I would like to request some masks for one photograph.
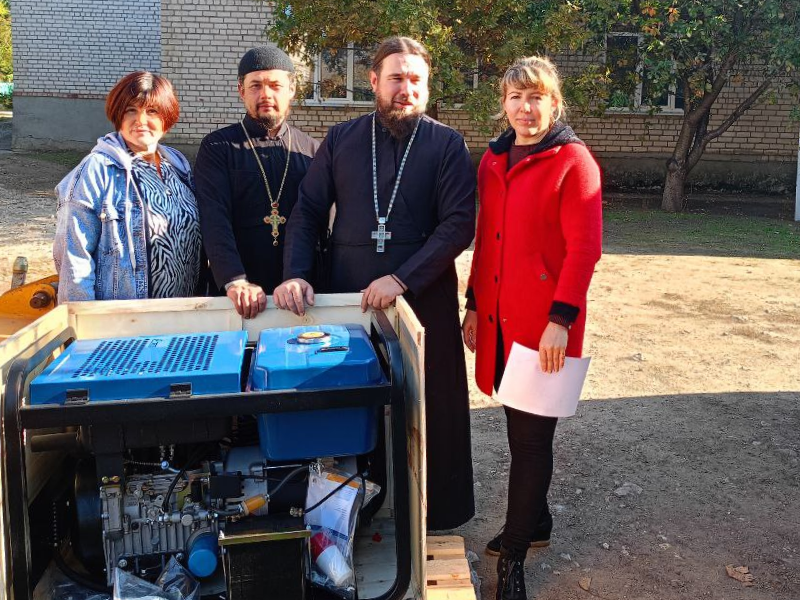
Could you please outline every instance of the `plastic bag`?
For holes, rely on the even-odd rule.
[[[200,600],[200,585],[190,574],[173,556],[154,584],[150,583],[120,568],[116,568],[114,574],[113,600]]]
[[[378,485],[357,477],[345,484],[352,475],[327,467],[318,471],[312,469],[309,480],[306,502],[305,524],[313,531],[310,543],[312,559],[311,582],[346,600],[354,600],[356,596],[355,579],[353,568],[353,539],[359,510],[381,491]]]
[[[35,589],[33,593],[33,600],[111,600],[111,594],[96,591],[86,587],[76,582],[65,575],[54,563],[50,563]]]
[[[114,572],[113,600],[173,600],[159,586],[150,583],[120,568],[116,568]]]
[[[199,583],[173,556],[155,582],[168,596],[174,600],[199,600],[200,596],[200,587]]]

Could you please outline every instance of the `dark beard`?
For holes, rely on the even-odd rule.
[[[419,119],[425,111],[416,112],[410,115],[406,115],[402,111],[389,109],[387,110],[379,105],[377,108],[377,112],[380,123],[384,126],[395,139],[403,139],[412,133]]]
[[[262,126],[267,134],[271,131],[281,126],[287,119],[289,115],[288,109],[284,115],[270,115],[266,117],[261,117],[257,115],[249,115],[252,119]]]
[[[264,118],[260,117],[256,119],[259,124],[268,131],[272,130],[280,126],[283,121],[284,120],[282,116],[275,115]]]

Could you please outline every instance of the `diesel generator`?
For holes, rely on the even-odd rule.
[[[361,312],[359,295],[318,296],[317,305],[302,317],[270,307],[256,319],[242,320],[224,298],[78,303],[59,306],[0,344],[0,373],[2,377],[2,591],[8,600],[65,597],[88,600],[119,592],[120,576],[153,583],[167,569],[178,568],[199,586],[192,598],[304,600],[327,598],[393,600],[423,597],[425,560],[424,392],[423,387],[424,331],[403,299],[387,311]],[[350,529],[330,525],[337,519],[351,522]]]

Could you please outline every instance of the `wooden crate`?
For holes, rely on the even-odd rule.
[[[465,549],[463,537],[458,536],[427,536],[426,588],[426,595],[428,600],[475,600],[475,594],[470,575],[470,568],[465,556]]]

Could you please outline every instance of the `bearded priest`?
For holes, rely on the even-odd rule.
[[[247,50],[238,64],[238,92],[246,113],[236,122],[209,134],[202,141],[195,164],[195,177],[203,242],[219,292],[228,296],[239,314],[246,318],[252,318],[265,309],[267,296],[282,280],[282,262],[285,224],[297,199],[299,183],[305,175],[319,143],[288,122],[296,89],[294,63],[285,52],[274,46],[262,46]]]
[[[284,282],[273,291],[276,305],[301,315],[313,303],[314,290],[308,281],[314,271],[319,227],[328,223],[330,208],[336,207],[326,258],[327,292],[362,292],[362,310],[387,308],[400,294],[407,300],[426,329],[425,376],[427,439],[427,522],[429,530],[451,529],[467,522],[474,514],[474,503],[468,393],[459,322],[458,282],[454,261],[474,238],[476,174],[462,135],[424,114],[429,96],[430,55],[423,45],[413,39],[395,36],[382,42],[374,57],[369,79],[376,98],[376,111],[331,128],[300,187],[298,200],[287,227],[284,254]]]

